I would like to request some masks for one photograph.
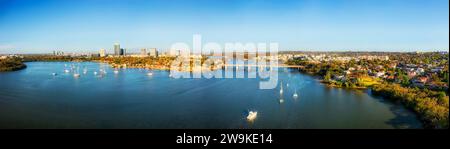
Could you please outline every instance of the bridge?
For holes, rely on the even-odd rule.
[[[272,65],[265,65],[249,64],[226,64],[222,66],[229,67],[271,67],[286,68],[304,68],[304,66],[300,65],[288,65],[284,64]]]

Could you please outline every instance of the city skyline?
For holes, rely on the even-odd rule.
[[[168,49],[174,42],[181,42],[192,43],[192,34],[202,34],[204,42],[217,42],[221,43],[232,42],[279,42],[281,50],[351,51],[425,51],[448,50],[449,45],[448,0],[414,0],[408,1],[386,0],[377,1],[373,0],[362,1],[348,0],[324,1],[296,1],[288,0],[280,2],[270,1],[170,1],[105,1],[101,0],[93,1],[62,1],[46,0],[40,1],[18,0],[1,0],[0,5],[0,49],[0,54],[17,53],[50,53],[55,50],[61,50],[67,52],[96,52],[100,49],[105,49],[108,53],[113,50],[111,44],[118,43],[127,49],[135,49],[148,48],[152,47],[163,50]]]

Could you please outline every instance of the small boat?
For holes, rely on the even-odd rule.
[[[295,94],[294,92],[293,96],[295,98],[299,97],[298,96],[297,92],[295,90]]]
[[[114,70],[114,73],[117,74],[120,72],[118,70]]]
[[[280,92],[280,94],[283,94],[283,85],[281,81]]]
[[[94,71],[94,75],[97,75],[97,73],[98,72]]]
[[[72,75],[76,78],[80,77],[80,74],[76,73]]]
[[[153,74],[154,73],[151,72],[147,73],[147,76],[152,76]]]
[[[280,98],[279,101],[279,103],[284,103],[284,99],[282,98]]]
[[[56,73],[52,73],[53,76],[56,76],[58,74]]]
[[[286,86],[289,87],[289,83],[288,82]]]
[[[255,111],[249,111],[249,113],[247,117],[246,117],[248,121],[254,121],[255,120],[257,116],[257,112]]]
[[[69,73],[71,71],[67,69],[64,70],[65,73]]]

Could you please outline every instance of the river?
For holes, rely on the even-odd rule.
[[[171,78],[168,71],[153,70],[151,76],[147,75],[148,70],[140,69],[120,69],[117,74],[107,64],[88,62],[79,63],[71,62],[28,62],[26,69],[17,71],[0,73],[0,128],[280,128],[284,129],[297,128],[307,129],[320,128],[423,128],[415,114],[399,105],[371,95],[369,90],[351,90],[327,87],[312,77],[301,73],[294,69],[279,69],[278,82],[283,84],[283,94],[280,95],[280,84],[274,89],[265,90],[259,89],[259,79],[251,78],[216,78],[208,79],[204,78],[180,79]],[[64,69],[72,65],[80,66],[81,77],[75,78],[70,72],[65,74]],[[246,118],[249,111],[258,111],[256,119],[250,123]],[[102,77],[93,73],[101,69],[105,69],[107,74]],[[84,74],[82,68],[86,68],[88,73]],[[294,92],[298,94],[297,98],[293,97]],[[56,77],[51,73],[57,73]]]

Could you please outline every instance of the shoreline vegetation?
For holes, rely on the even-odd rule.
[[[297,69],[304,73],[318,77],[321,83],[325,84],[330,87],[354,89],[371,89],[374,96],[380,96],[393,101],[402,103],[405,107],[415,112],[422,122],[425,128],[434,128],[436,129],[449,128],[449,107],[448,84],[448,54],[439,54],[433,53],[416,54],[406,53],[388,53],[390,59],[362,59],[354,58],[342,60],[335,58],[328,60],[322,59],[331,59],[328,57],[319,59],[315,58],[307,58],[303,55],[283,60],[284,64],[302,66]],[[111,64],[112,68],[139,68],[165,70],[169,70],[176,57],[165,56],[161,57],[80,57],[45,55],[29,55],[19,59],[14,59],[2,63],[2,68],[5,63],[9,71],[12,70],[22,69],[26,67],[22,62],[45,61],[51,62],[56,61],[63,61],[84,62],[91,61]],[[179,65],[180,71],[199,71],[192,68],[194,62],[192,58],[189,65]],[[420,75],[411,75],[411,69],[420,70],[420,66],[429,66]],[[342,57],[358,57],[351,54],[355,53],[340,53]],[[202,57],[199,63],[204,64],[209,59]],[[214,65],[209,66],[214,69],[222,68],[222,65],[214,66]],[[428,78],[430,79],[420,83],[420,78]],[[435,67],[440,68],[439,71],[434,71]],[[336,56],[336,53],[329,54]]]
[[[141,68],[145,69],[166,70],[170,70],[172,62],[176,60],[176,57],[169,56],[151,57],[78,57],[64,56],[42,55],[36,55],[34,56],[26,56],[22,59],[25,62],[44,61],[51,62],[61,61],[68,62],[90,62],[88,61],[96,62],[107,63],[113,68]],[[180,62],[177,66],[181,72],[186,71],[194,72],[195,71],[200,71],[207,68],[202,67],[198,68],[194,68],[194,60],[192,57],[188,65],[184,65]],[[221,65],[215,66],[213,62],[210,66],[211,70],[215,70],[223,67]],[[205,62],[209,62],[207,58],[203,57],[197,63],[204,64]]]
[[[22,61],[20,58],[6,58],[4,59],[0,59],[0,72],[7,71],[14,71],[23,69],[27,67]]]
[[[295,58],[287,60],[284,64],[291,65],[300,65],[305,67],[299,68],[299,71],[319,78],[320,82],[330,87],[354,89],[370,89],[375,96],[379,96],[392,101],[401,103],[407,108],[416,113],[422,122],[425,128],[444,129],[449,129],[449,107],[448,84],[448,53],[444,55],[438,55],[434,53],[428,53],[424,54],[398,54],[390,55],[391,60],[381,60],[377,59],[367,60],[366,59],[342,61],[337,60],[323,61],[316,61],[304,58]],[[426,71],[433,71],[433,69],[425,70],[421,76],[410,75],[409,65],[413,66],[424,65],[424,63],[428,65],[433,64],[443,68],[440,72],[427,73]],[[421,78],[431,78],[427,81],[419,82]],[[384,72],[378,76],[376,72]]]

